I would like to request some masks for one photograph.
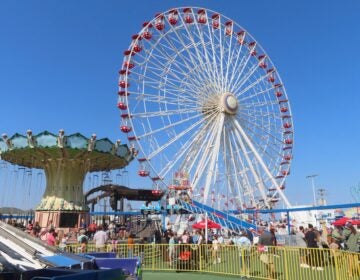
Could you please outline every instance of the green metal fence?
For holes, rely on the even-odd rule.
[[[89,244],[82,250],[80,245],[75,245],[67,246],[66,250],[74,253],[99,251],[106,252],[116,252],[117,257],[129,257],[138,256],[142,261],[144,271],[190,271],[248,277],[254,279],[282,279],[287,280],[310,279],[329,280],[336,279],[341,280],[352,279],[360,279],[360,254],[341,250],[317,249],[290,247],[264,247],[260,249],[255,246],[247,248],[242,248],[235,245],[219,245],[217,250],[210,245],[192,245],[182,244],[170,246],[166,244],[136,244],[132,245],[122,244],[109,244],[102,248],[96,248],[93,244]]]

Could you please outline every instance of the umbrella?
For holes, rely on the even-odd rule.
[[[344,225],[348,222],[350,222],[354,225],[356,225],[360,224],[360,220],[354,220],[348,217],[343,217],[333,222],[332,225],[337,226],[346,226]]]
[[[209,229],[220,229],[221,227],[222,226],[208,219],[206,220],[204,220],[194,224],[191,226],[195,229],[205,229],[207,227]],[[207,220],[207,224],[206,226],[206,222]]]

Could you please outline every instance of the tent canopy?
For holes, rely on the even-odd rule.
[[[191,226],[195,229],[205,229],[206,227],[206,221],[207,221],[207,228],[210,229],[220,229],[221,227],[222,226],[218,224],[208,219],[207,219],[194,224]]]
[[[354,225],[356,225],[360,224],[360,220],[354,220],[348,217],[343,217],[333,222],[332,225],[337,226],[346,226],[344,225],[348,222],[350,222]]]

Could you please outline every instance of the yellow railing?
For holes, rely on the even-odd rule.
[[[130,247],[126,244],[107,245],[103,248],[97,248],[92,244],[88,244],[85,250],[81,250],[80,245],[70,245],[66,247],[66,251],[75,253],[100,251],[103,252],[115,252],[118,257],[128,257],[137,256],[141,258],[143,266],[143,270],[158,271],[194,271],[219,274],[250,277],[254,279],[274,279],[295,280],[302,279],[341,280],[360,279],[360,254],[341,250],[317,249],[290,247],[266,247],[259,250],[258,247],[242,248],[235,245],[219,245],[218,249],[214,250],[211,245],[186,245],[182,244],[170,246],[166,244],[136,244]]]

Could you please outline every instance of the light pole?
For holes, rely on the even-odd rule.
[[[317,206],[316,197],[315,187],[315,183],[314,178],[318,176],[318,174],[314,174],[306,176],[307,179],[311,179],[312,184],[313,198],[314,202],[314,206]]]

